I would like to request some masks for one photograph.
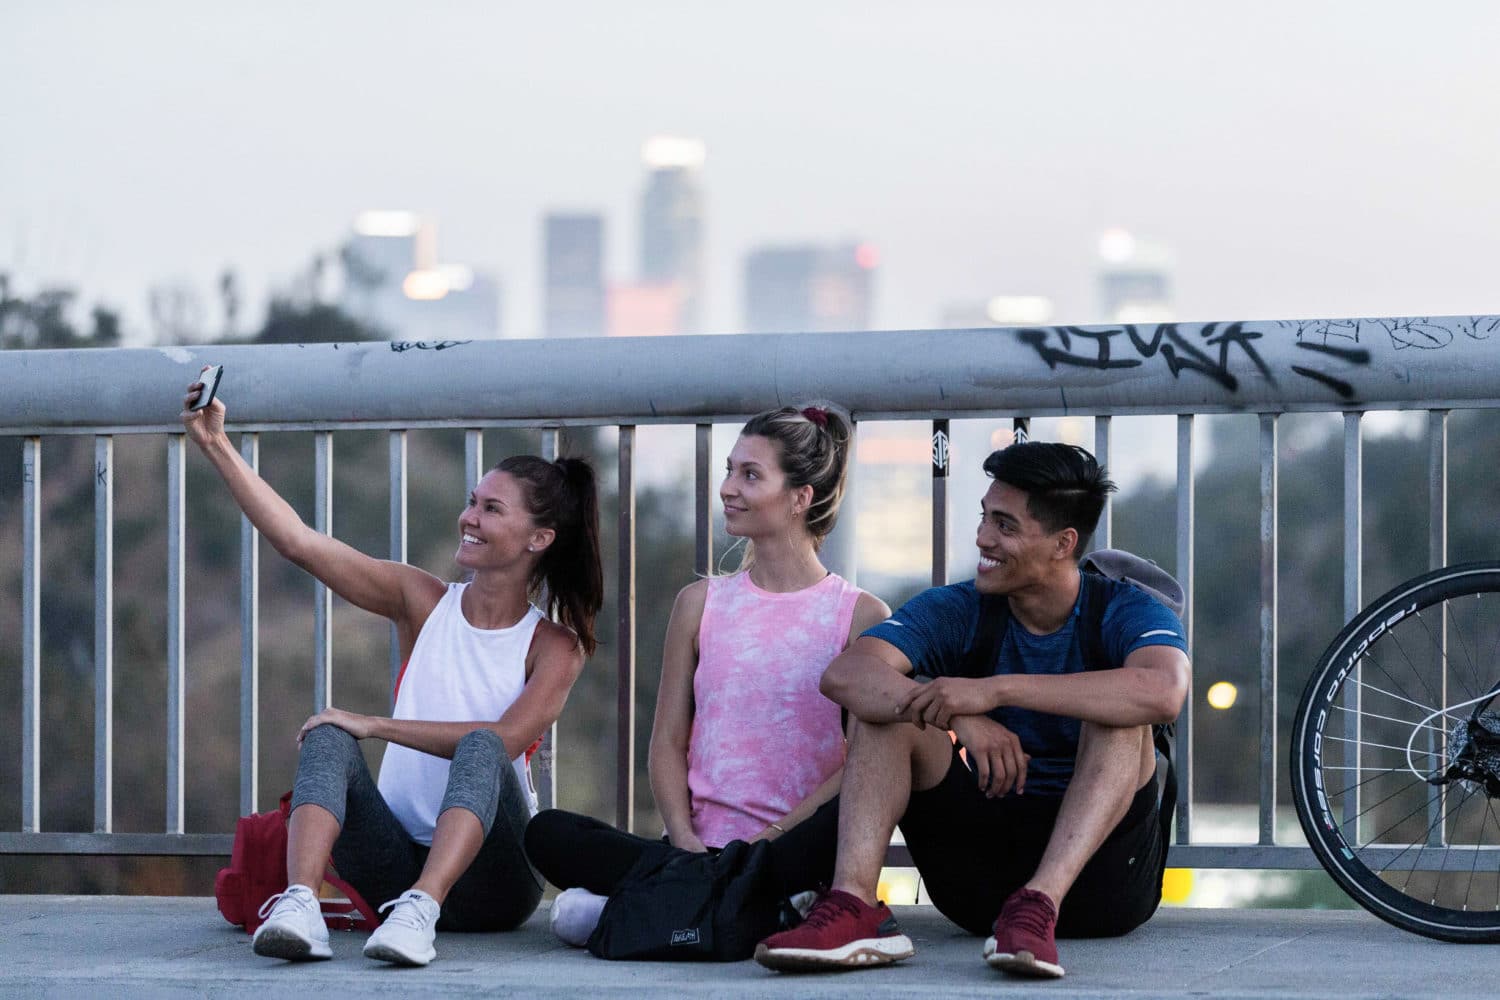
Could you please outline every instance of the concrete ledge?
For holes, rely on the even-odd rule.
[[[1492,997],[1500,946],[1453,946],[1407,934],[1358,911],[1162,910],[1148,925],[1124,939],[1061,942],[1061,959],[1069,975],[1056,984],[1013,980],[989,970],[979,958],[980,941],[962,934],[929,907],[898,907],[899,919],[918,947],[916,957],[895,967],[834,975],[792,976],[773,974],[750,962],[727,964],[606,963],[561,945],[547,930],[545,908],[518,932],[501,935],[439,935],[437,962],[422,970],[393,969],[361,958],[362,935],[333,932],[333,961],[293,965],[254,957],[243,932],[228,926],[206,898],[4,896],[0,898],[0,997],[262,997],[275,995],[560,996],[602,998],[689,995],[741,998],[832,997],[987,997],[997,995],[1204,997]]]

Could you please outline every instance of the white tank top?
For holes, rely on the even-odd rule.
[[[477,629],[464,618],[460,600],[468,583],[453,583],[424,623],[399,682],[392,718],[427,721],[497,721],[521,694],[525,684],[525,660],[542,612],[532,605],[518,623],[503,629]],[[413,840],[429,846],[448,779],[450,760],[392,743],[386,749],[377,785],[389,807]],[[538,807],[523,746],[512,762],[533,815]]]

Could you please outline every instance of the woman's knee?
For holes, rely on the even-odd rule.
[[[358,741],[347,731],[330,723],[323,723],[305,733],[301,743],[300,754],[303,758],[313,755],[349,756],[358,753]]]
[[[462,756],[466,758],[487,758],[496,762],[503,761],[506,757],[503,743],[497,734],[489,729],[480,728],[471,731],[461,738],[455,748],[453,760],[457,760]]]

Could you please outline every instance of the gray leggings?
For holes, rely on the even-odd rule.
[[[446,897],[437,928],[444,931],[500,931],[518,928],[537,909],[544,886],[527,859],[521,843],[531,810],[499,737],[489,730],[476,730],[462,737],[455,750],[440,812],[454,807],[467,809],[480,820],[486,836],[477,856]],[[337,727],[326,723],[310,731],[303,740],[290,808],[310,803],[326,808],[339,822],[341,831],[331,853],[334,867],[373,907],[396,898],[417,880],[431,848],[411,840],[378,791],[354,737]]]

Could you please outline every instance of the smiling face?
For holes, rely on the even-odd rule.
[[[780,457],[776,446],[770,439],[757,435],[740,436],[727,458],[725,477],[719,491],[725,514],[726,532],[732,536],[754,538],[785,532],[804,523],[801,518],[812,498],[812,486],[790,487],[780,465]]]
[[[1070,563],[1077,535],[1070,527],[1051,533],[1027,510],[1027,493],[1013,486],[995,480],[990,486],[981,502],[981,519],[976,540],[979,551],[976,586],[981,593],[1013,594],[1028,588],[1047,585],[1059,567]]]
[[[507,565],[524,558],[534,558],[552,540],[553,530],[538,527],[526,507],[521,483],[507,472],[492,469],[475,487],[458,519],[460,541],[455,559],[465,569],[477,570]]]

